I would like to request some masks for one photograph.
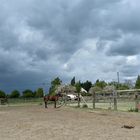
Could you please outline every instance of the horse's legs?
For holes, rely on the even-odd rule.
[[[49,108],[47,106],[47,101],[45,101],[45,108]]]
[[[54,102],[54,108],[56,108],[56,99]]]

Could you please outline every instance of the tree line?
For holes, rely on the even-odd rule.
[[[4,97],[13,98],[32,98],[37,97],[35,98],[43,97],[44,93],[43,94],[43,89],[42,88],[38,88],[37,90],[33,92],[32,90],[28,89],[24,90],[21,94],[18,90],[13,90],[10,94],[6,94],[4,91],[0,90],[0,98],[6,98]]]
[[[115,89],[119,90],[123,90],[135,88],[136,89],[140,89],[140,77],[139,74],[136,80],[135,85],[133,85],[130,81],[123,83],[119,83],[115,81],[110,82],[106,82],[103,80],[101,80],[97,79],[95,83],[91,83],[93,82],[86,80],[88,81],[83,82],[79,81],[76,81],[75,77],[72,78],[70,82],[70,85],[77,87],[78,84],[78,87],[85,89],[87,92],[86,96],[87,94],[88,96],[88,93],[91,87],[100,87],[98,88],[102,89],[108,85],[111,86],[112,84],[115,88]],[[62,81],[58,76],[57,79],[56,77],[53,81],[52,79],[50,90],[49,88],[49,94],[54,94],[55,89],[56,91],[57,86],[61,85]]]
[[[114,81],[112,82],[108,82],[108,83],[103,80],[101,80],[97,79],[95,83],[91,83],[93,82],[86,80],[88,81],[83,82],[79,81],[76,81],[75,77],[72,78],[70,82],[70,85],[74,86],[78,89],[80,88],[84,88],[88,93],[90,88],[95,86],[100,88],[102,89],[108,85],[113,85],[118,90],[123,90],[132,88],[139,89],[140,89],[140,76],[139,74],[136,80],[135,85],[132,85],[132,83],[119,83]],[[28,89],[27,89],[22,92],[22,94],[17,90],[12,91],[11,94],[6,95],[6,93],[4,91],[0,90],[0,98],[3,98],[7,96],[10,98],[17,98],[21,97],[25,98],[38,97],[43,97],[44,93],[42,88],[38,88],[37,90],[33,92],[32,90]],[[49,89],[49,94],[55,94],[55,91],[57,87],[58,86],[62,84],[62,80],[58,77],[57,77],[51,81],[51,85]]]

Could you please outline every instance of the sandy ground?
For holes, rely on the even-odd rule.
[[[140,113],[113,112],[101,111],[96,111],[76,109],[67,107],[63,107],[55,109],[51,106],[47,110],[42,106],[25,106],[23,107],[0,107],[0,140],[140,140]],[[120,128],[124,125],[133,125],[136,127],[133,129]]]

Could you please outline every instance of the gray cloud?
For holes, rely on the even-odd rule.
[[[110,48],[108,52],[109,55],[123,55],[127,56],[136,55],[140,53],[140,46],[139,48],[140,42],[140,36],[138,35],[139,36],[135,35],[126,35],[123,37],[119,39],[121,40],[114,41],[110,46]]]
[[[138,0],[131,2],[128,0],[74,0],[71,1],[59,0],[54,1],[50,0],[44,0],[40,1],[32,0],[17,0],[9,1],[1,0],[0,9],[1,9],[0,16],[0,78],[1,88],[8,91],[13,89],[12,88],[6,89],[7,84],[12,84],[12,78],[17,88],[27,83],[33,84],[36,80],[39,84],[43,81],[51,82],[49,81],[56,76],[60,76],[64,82],[69,82],[74,75],[78,78],[77,79],[94,81],[98,78],[107,80],[111,80],[116,76],[116,72],[119,71],[123,73],[125,78],[130,75],[133,77],[140,72],[134,69],[139,67],[139,62],[133,65],[134,61],[137,61],[140,56],[139,52],[140,50],[140,43],[139,38],[140,36],[139,15],[138,15],[140,6]],[[33,89],[38,86],[29,86]],[[133,58],[128,56],[136,56]],[[129,62],[129,68],[127,66]]]

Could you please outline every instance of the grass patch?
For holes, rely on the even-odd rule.
[[[127,111],[131,109],[132,107],[132,109],[135,108],[135,102],[119,102],[118,101],[117,106],[118,111]],[[110,103],[96,103],[95,105],[96,109],[110,110],[114,110],[114,106],[112,102],[111,106]],[[76,107],[77,105],[77,103],[73,103],[69,104],[69,106]],[[92,110],[92,105],[93,107],[92,103],[87,103],[88,108],[91,108]],[[79,104],[82,106],[84,106],[84,103]]]
[[[87,104],[83,104],[82,107],[83,108],[88,108],[88,105]]]
[[[131,108],[127,111],[132,112],[139,112],[138,108]]]

